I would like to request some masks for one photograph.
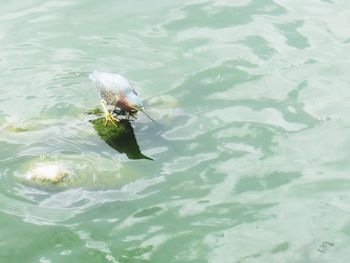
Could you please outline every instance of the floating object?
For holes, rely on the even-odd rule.
[[[50,162],[48,163],[40,163],[36,165],[33,169],[28,172],[27,177],[30,180],[42,182],[58,183],[63,181],[68,175],[68,172],[65,167],[57,163],[54,163]]]
[[[179,106],[179,101],[176,97],[169,95],[158,95],[160,96],[156,96],[149,99],[147,104],[153,108],[156,108],[157,110],[174,109],[178,108]]]
[[[37,127],[33,125],[19,124],[10,124],[6,126],[5,125],[5,130],[9,132],[15,133],[19,133],[31,131],[35,130]]]
[[[121,75],[117,74],[102,72],[95,71],[88,76],[95,84],[99,92],[101,99],[101,103],[104,113],[105,117],[105,121],[104,125],[107,126],[110,121],[115,127],[120,120],[112,114],[114,112],[118,112],[117,109],[120,109],[120,113],[127,116],[126,117],[128,120],[130,116],[133,116],[139,111],[143,112],[148,118],[155,122],[148,114],[144,112],[143,100],[140,98],[134,88],[132,88],[128,80]],[[110,112],[107,108],[107,105],[113,106],[114,110]]]

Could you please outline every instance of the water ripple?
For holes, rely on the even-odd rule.
[[[332,261],[347,262],[349,236],[349,159],[349,73],[347,55],[350,47],[349,18],[349,5],[346,1],[318,0],[302,1],[192,0],[139,2],[131,1],[49,1],[35,0],[28,3],[12,1],[2,5],[0,29],[0,69],[2,73],[0,92],[0,223],[8,227],[1,229],[0,258],[2,262],[106,262],[327,262]],[[110,147],[97,135],[85,113],[99,104],[99,97],[86,76],[95,69],[118,72],[128,77],[144,99],[146,111],[160,124],[155,125],[142,115],[132,123],[138,145],[154,161],[130,160]],[[70,172],[66,182],[54,185],[28,181],[26,176],[37,163],[61,163]],[[15,246],[19,253],[12,253]]]

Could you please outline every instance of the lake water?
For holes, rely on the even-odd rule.
[[[350,2],[343,0],[290,0],[142,1],[110,0],[103,1],[15,0],[2,2],[0,10],[0,225],[0,262],[53,262],[208,262],[212,263],[253,262],[347,262],[350,255],[350,72],[348,55],[350,51]],[[142,115],[132,123],[137,144],[144,155],[155,159],[130,159],[127,155],[112,148],[101,139],[89,121],[92,117],[86,113],[99,105],[99,95],[87,75],[94,70],[118,72],[127,77],[146,102],[146,110],[160,125],[156,125]],[[54,185],[31,182],[25,177],[37,163],[62,163],[69,171],[70,180]]]

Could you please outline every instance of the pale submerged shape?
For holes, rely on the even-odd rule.
[[[45,181],[54,183],[58,183],[59,182],[68,175],[68,171],[65,168],[65,167],[59,164],[53,163],[38,163],[36,167],[31,170],[27,175],[27,178],[30,180]]]

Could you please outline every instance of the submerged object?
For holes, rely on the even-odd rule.
[[[113,115],[113,110],[112,112],[107,109],[107,105],[114,106],[114,112],[117,108],[129,118],[130,115],[133,116],[139,111],[143,112],[145,115],[155,122],[153,119],[144,112],[143,100],[140,98],[134,88],[132,88],[128,80],[121,75],[117,74],[102,72],[95,71],[88,76],[95,84],[99,92],[101,99],[101,105],[102,105],[105,117],[105,127],[110,122],[116,126],[119,121],[119,119]]]
[[[121,153],[126,154],[129,159],[142,159],[153,160],[153,159],[145,155],[141,152],[135,136],[133,128],[128,120],[120,120],[117,126],[111,125],[113,126],[104,126],[104,118],[96,118],[98,119],[90,120],[98,134],[101,138],[103,140],[110,146],[114,149]]]
[[[44,182],[57,183],[61,182],[68,176],[68,172],[66,168],[62,165],[57,163],[49,162],[45,163],[41,163],[37,164],[34,168],[29,171],[27,175],[27,179],[35,181]]]

